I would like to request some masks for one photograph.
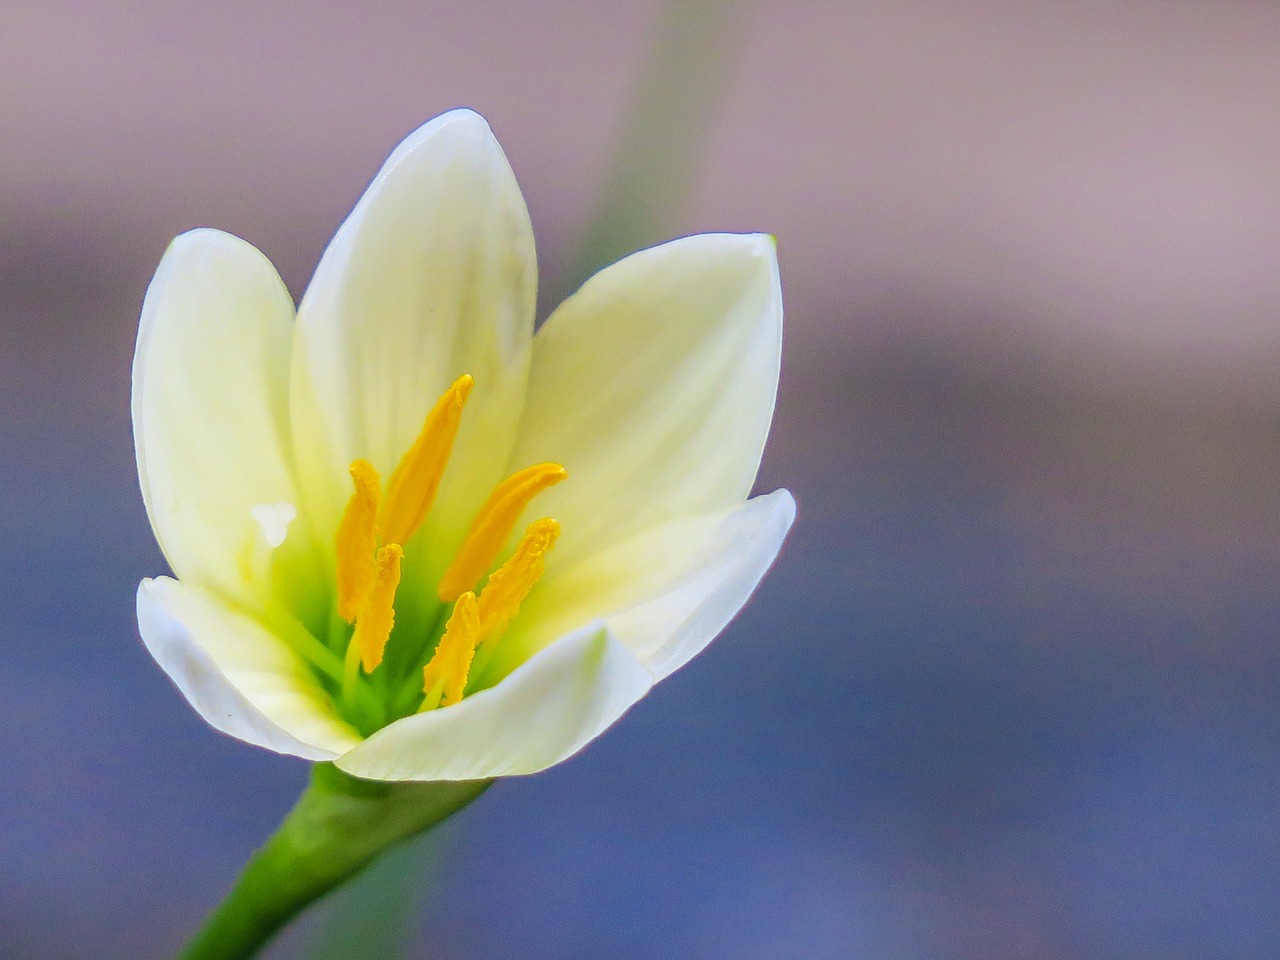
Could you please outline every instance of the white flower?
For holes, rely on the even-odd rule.
[[[779,367],[782,310],[774,244],[762,235],[697,235],[638,253],[600,272],[533,333],[536,269],[529,217],[511,170],[483,118],[460,109],[425,124],[396,149],[330,245],[297,312],[272,265],[249,243],[208,228],[186,233],[171,243],[146,294],[134,364],[133,419],[141,487],[156,537],[177,577],[143,580],[136,599],[142,640],[192,705],[216,729],[271,750],[334,764],[355,777],[391,780],[466,780],[535,772],[569,757],[609,726],[656,683],[701,651],[741,608],[777,554],[795,512],[786,490],[748,501],[774,408]]]

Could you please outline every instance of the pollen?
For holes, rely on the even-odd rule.
[[[379,527],[382,543],[405,544],[423,522],[433,503],[450,456],[465,404],[474,383],[472,376],[463,374],[446,390],[426,417],[420,434],[402,458],[389,479]]]
[[[376,556],[375,570],[371,585],[365,595],[357,616],[355,629],[350,642],[359,653],[361,663],[366,673],[372,672],[380,663],[395,621],[393,603],[401,575],[402,548],[393,542],[379,549]]]
[[[517,472],[498,484],[474,519],[462,544],[438,585],[438,595],[443,602],[450,602],[466,590],[473,590],[485,572],[492,567],[498,554],[524,510],[537,494],[566,478],[568,472],[558,463],[545,462],[533,465]]]
[[[552,549],[560,532],[560,524],[553,519],[543,518],[530,524],[513,554],[501,567],[492,574],[480,595],[478,606],[482,639],[501,631],[518,612],[520,606],[544,572],[546,554]]]
[[[345,508],[336,533],[336,573],[339,615],[349,623],[354,622],[365,596],[374,580],[376,543],[376,522],[380,497],[380,479],[377,472],[368,461],[361,459],[351,463],[350,472],[355,489]]]
[[[480,619],[476,597],[472,592],[465,592],[458,598],[443,635],[431,659],[423,669],[423,689],[425,697],[421,709],[427,710],[456,703],[462,699],[477,644],[481,638]]]

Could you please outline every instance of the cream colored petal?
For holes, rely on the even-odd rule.
[[[193,707],[213,728],[254,745],[315,761],[332,760],[360,741],[358,735],[336,715],[329,701],[305,665],[287,645],[258,622],[230,608],[208,592],[168,578],[141,581],[137,596],[137,614],[141,636],[149,651]]]
[[[570,479],[537,499],[531,510],[560,520],[564,530],[557,552],[577,560],[665,520],[716,511],[743,501],[752,487],[773,412],[779,371],[782,307],[774,244],[768,236],[719,234],[695,236],[640,252],[602,271],[556,311],[536,337],[528,393],[513,465],[551,460],[566,465]]]
[[[750,501],[699,544],[705,557],[688,580],[674,585],[674,589],[607,619],[610,627],[639,655],[658,680],[664,678],[682,667],[720,634],[747,602],[775,560],[795,517],[795,503],[788,491],[782,490]]]
[[[520,658],[588,622],[601,621],[655,675],[655,683],[679,668],[708,645],[741,609],[775,559],[795,516],[795,502],[786,490],[753,499],[732,510],[666,522],[572,566],[550,570],[525,605],[503,642],[502,656]]]
[[[442,392],[461,374],[470,373],[476,381],[432,520],[447,514],[467,514],[499,478],[507,460],[525,386],[536,291],[536,266],[531,226],[521,193],[506,159],[484,120],[468,110],[455,110],[427,123],[396,148],[328,247],[300,307],[294,352],[293,419],[299,461],[309,507],[320,529],[334,526],[351,489],[347,468],[354,459],[367,458],[385,478],[417,436],[425,416]],[[453,526],[464,528],[470,516],[459,516]]]
[[[469,696],[458,704],[405,718],[381,730],[336,761],[337,766],[355,777],[386,780],[465,780],[534,773],[570,757],[603,732],[650,689],[653,677],[624,646],[599,625],[591,625],[543,650],[493,687]]]
[[[143,494],[155,534],[174,572],[185,581],[214,586],[232,595],[245,596],[261,571],[256,560],[263,534],[253,510],[264,505],[292,504],[298,501],[288,462],[288,385],[293,308],[289,294],[269,261],[249,243],[219,231],[201,228],[179,236],[168,248],[146,293],[134,360],[132,410],[138,470]]]

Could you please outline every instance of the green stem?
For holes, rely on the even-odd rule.
[[[181,955],[182,960],[244,960],[255,955],[281,928],[314,901],[352,877],[386,849],[437,824],[478,797],[493,781],[402,783],[358,780],[345,774],[329,763],[315,765],[310,783],[274,835],[253,855],[232,889]]]
[[[594,212],[575,255],[541,293],[548,307],[555,306],[597,270],[640,248],[668,239],[674,232],[689,231],[688,210],[695,191],[698,172],[710,146],[714,123],[730,94],[755,5],[754,0],[667,0],[655,25],[649,49],[621,125]]]

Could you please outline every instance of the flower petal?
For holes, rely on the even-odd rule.
[[[515,176],[485,121],[469,110],[456,110],[434,119],[409,136],[392,154],[329,245],[299,309],[294,358],[293,423],[301,473],[311,513],[320,530],[335,524],[349,493],[348,464],[365,457],[386,477],[420,432],[424,417],[444,390],[462,373],[474,375],[476,386],[466,409],[454,456],[438,498],[434,517],[462,514],[453,521],[463,531],[473,507],[502,476],[518,419],[527,374],[536,292],[536,266],[531,225]]]
[[[454,705],[405,718],[384,728],[334,762],[352,776],[383,780],[465,780],[534,773],[570,757],[611,725],[651,688],[653,677],[622,644],[597,623],[554,643],[511,673],[499,685],[476,693]]]
[[[756,474],[774,408],[780,361],[782,306],[774,243],[766,236],[717,234],[688,237],[631,256],[597,274],[554,313],[535,338],[529,387],[513,465],[549,460],[566,466],[570,480],[540,497],[534,507],[538,515],[558,518],[565,530],[557,551],[576,560],[662,521],[720,510],[746,499]]]
[[[285,442],[288,427],[287,397],[293,313],[292,299],[269,261],[249,243],[217,230],[199,229],[178,236],[167,250],[146,293],[134,361],[132,410],[139,478],[154,532],[174,572],[185,581],[217,587],[232,595],[246,595],[253,553],[264,533],[252,511],[259,506],[297,503]]]
[[[668,676],[705,648],[741,609],[775,559],[795,516],[795,502],[785,489],[753,499],[733,510],[666,522],[566,569],[550,571],[522,610],[499,650],[504,658],[520,658],[587,622],[600,621],[654,674],[655,682]]]
[[[339,719],[304,663],[286,644],[257,621],[229,607],[208,592],[168,578],[141,581],[136,598],[140,634],[149,651],[193,707],[213,728],[254,745],[315,761],[334,759],[360,741],[356,732]]]
[[[682,667],[720,634],[746,603],[775,560],[795,517],[795,503],[788,491],[782,490],[749,501],[721,524],[698,545],[704,553],[695,573],[671,590],[607,619],[611,628],[634,650],[659,681]]]

